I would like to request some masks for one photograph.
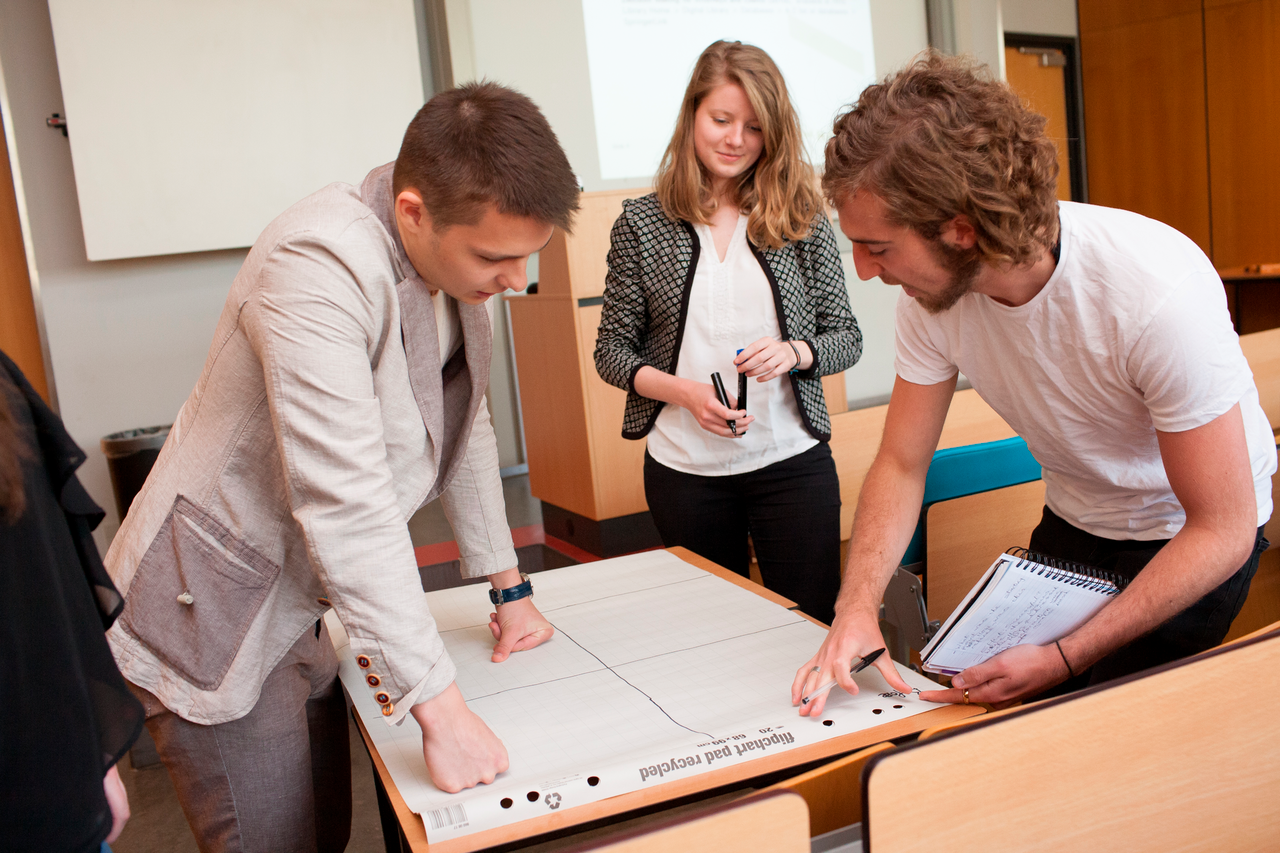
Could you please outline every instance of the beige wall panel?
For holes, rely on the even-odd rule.
[[[955,393],[945,421],[938,445],[939,449],[1007,439],[1017,434],[973,389],[965,389]]]
[[[842,371],[841,373],[829,375],[822,378],[824,396],[829,414],[833,415],[845,412],[848,408],[845,375]]]
[[[570,298],[538,295],[510,299],[512,330],[517,359],[531,492],[535,497],[579,514],[594,517],[595,501],[592,486],[590,452],[578,355],[576,351],[575,304]]]
[[[539,294],[570,294],[577,298],[603,296],[607,269],[606,256],[610,244],[609,237],[613,225],[622,210],[622,204],[625,199],[640,197],[648,193],[648,188],[631,189],[585,193],[581,196],[581,208],[575,216],[571,236],[557,228],[551,242],[539,256]]]
[[[883,432],[887,405],[883,405],[846,412],[832,417],[832,435],[830,447],[838,474],[841,499],[841,536],[844,540],[851,536],[853,519],[858,498],[867,472],[877,453]]]
[[[1280,329],[1274,329],[1240,336],[1240,345],[1252,371],[1262,407],[1273,429],[1280,426]]]
[[[867,472],[879,448],[888,404],[846,412],[832,417],[831,449],[840,480],[842,538],[848,538],[852,532],[852,523],[858,498]],[[946,448],[1000,440],[1012,437],[1016,434],[972,389],[964,389],[954,395],[940,438],[938,448]]]
[[[647,511],[643,481],[643,459],[646,442],[642,440],[626,440],[621,434],[627,392],[603,381],[594,368],[593,356],[602,309],[601,305],[578,308],[582,374],[585,378],[586,421],[592,449],[594,488],[596,498],[595,511],[590,517],[600,520]]]
[[[1027,547],[1032,529],[1040,522],[1044,501],[1044,482],[1037,481],[935,504],[930,510],[927,519],[927,603],[930,620],[945,620],[999,555],[1009,547]]]

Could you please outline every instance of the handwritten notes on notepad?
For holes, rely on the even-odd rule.
[[[551,641],[497,664],[489,661],[493,640],[487,625],[491,608],[482,588],[471,586],[431,593],[426,597],[458,672],[456,683],[470,706],[504,741],[511,767],[492,784],[450,796],[432,786],[423,760],[421,731],[411,719],[397,728],[385,725],[335,620],[330,620],[344,681],[396,785],[409,807],[422,816],[432,842],[512,823],[814,743],[939,707],[893,691],[874,668],[858,674],[859,696],[833,691],[821,719],[800,718],[789,700],[794,670],[820,646],[827,631],[793,612],[660,550],[540,573],[534,577],[535,603],[558,631]],[[911,686],[930,690],[937,685],[902,667],[901,675]]]
[[[1115,579],[1090,567],[1059,563],[1028,552],[1002,553],[921,653],[924,669],[931,672],[953,675],[1015,645],[1050,643],[1070,633],[1089,619],[1120,591]]]

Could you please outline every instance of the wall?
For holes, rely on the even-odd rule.
[[[104,550],[118,525],[106,462],[100,450],[99,438],[115,431],[172,422],[199,376],[228,288],[248,250],[243,249],[91,263],[86,258],[68,140],[44,123],[54,111],[65,115],[48,8],[45,0],[5,0],[0,6],[0,65],[7,87],[14,137],[31,234],[60,413],[73,437],[90,457],[79,473],[91,495],[109,513],[96,538]],[[502,465],[516,465],[520,462],[505,336],[500,336],[495,347],[493,409]],[[418,9],[424,88],[433,91],[423,16]],[[69,116],[69,132],[75,133],[75,116]],[[499,334],[505,327],[498,311]]]
[[[228,286],[244,256],[243,249],[138,260],[91,263],[86,260],[68,140],[45,125],[45,118],[63,107],[48,9],[44,0],[6,0],[0,7],[0,65],[5,77],[32,238],[59,407],[71,435],[90,455],[80,475],[92,495],[110,514],[99,533],[99,546],[105,545],[117,526],[106,464],[97,443],[103,435],[124,429],[171,422],[198,376]],[[69,131],[74,134],[74,117],[69,118]]]
[[[1003,28],[1004,32],[1026,33],[1074,37],[1078,35],[1076,0],[1000,0],[1002,10]]]

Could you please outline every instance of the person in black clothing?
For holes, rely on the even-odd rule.
[[[142,730],[144,710],[128,689],[113,660],[104,633],[124,604],[104,568],[90,533],[105,516],[79,482],[74,472],[87,458],[12,361],[0,351],[0,649],[0,705],[7,715],[0,733],[0,849],[10,853],[64,851],[89,853],[116,839],[129,815],[127,798],[115,765]]]

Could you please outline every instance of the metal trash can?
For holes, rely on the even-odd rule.
[[[172,427],[167,425],[127,430],[111,434],[101,439],[101,448],[107,460],[114,496],[119,516],[123,520],[135,496],[141,489]]]

